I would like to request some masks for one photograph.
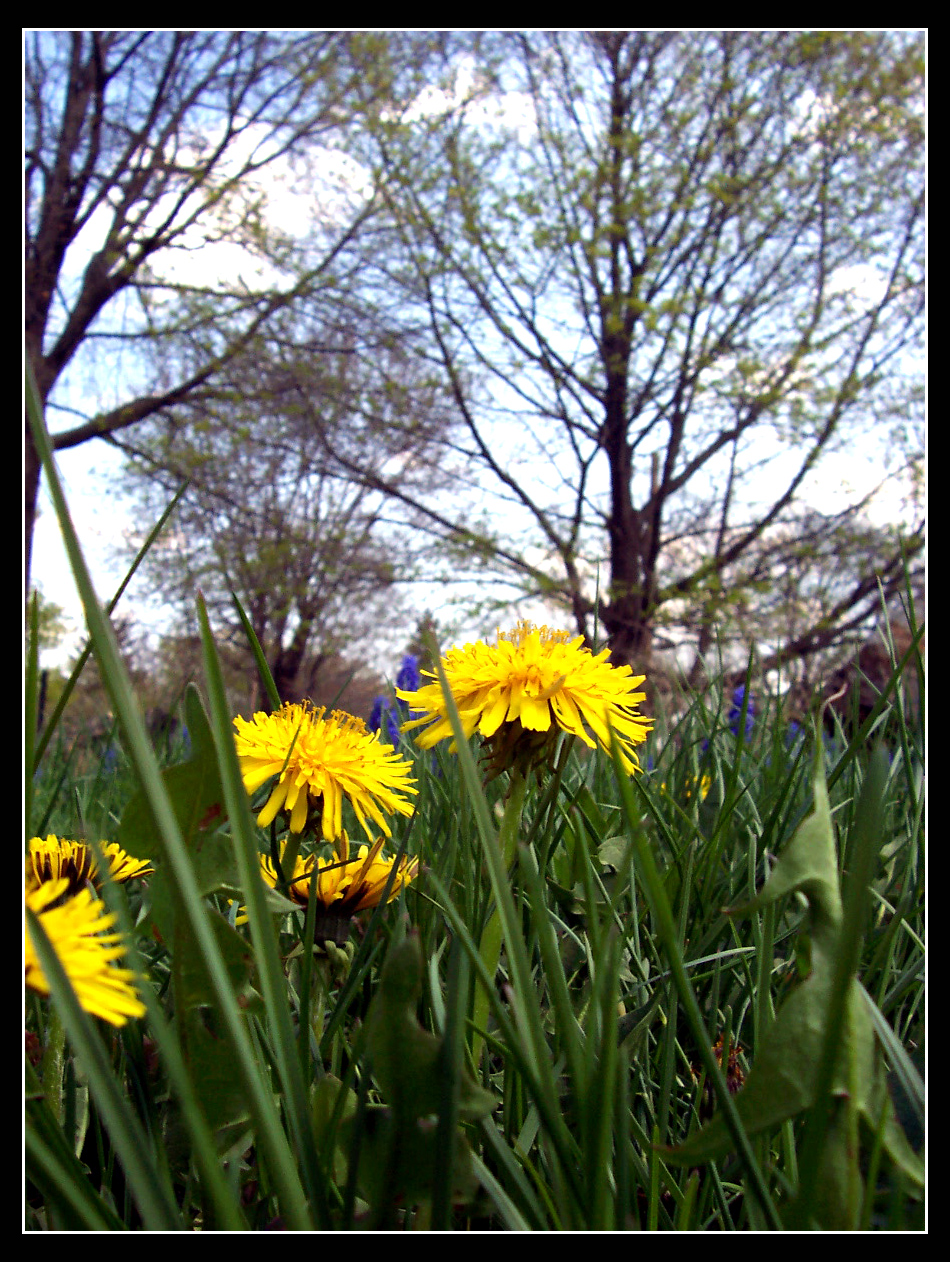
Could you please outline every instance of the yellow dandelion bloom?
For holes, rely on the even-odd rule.
[[[50,834],[44,840],[36,836],[30,840],[25,867],[27,884],[34,887],[46,882],[64,878],[68,879],[70,893],[75,893],[89,881],[98,887],[101,883],[98,877],[94,852],[86,843],[62,839]],[[121,849],[117,843],[102,842],[100,847],[107,862],[112,879],[121,882],[151,874],[155,871],[150,865],[150,861],[134,858]]]
[[[521,622],[509,633],[498,632],[495,646],[481,642],[450,650],[443,659],[443,668],[467,738],[476,730],[485,738],[495,738],[508,725],[516,725],[518,740],[522,733],[555,734],[558,728],[578,738],[590,747],[610,748],[610,729],[615,735],[625,768],[632,773],[640,766],[633,746],[644,742],[653,722],[637,711],[646,694],[635,691],[646,676],[635,676],[629,666],[611,666],[609,649],[595,655],[583,645],[583,637],[570,638],[569,633]],[[422,715],[403,725],[403,730],[422,728],[415,740],[425,749],[453,735],[445,702],[437,677],[431,672],[423,672],[436,681],[413,692],[397,691],[397,696]]]
[[[317,869],[315,897],[319,904],[315,934],[316,939],[335,938],[341,944],[346,941],[349,920],[358,912],[378,906],[396,861],[381,856],[383,838],[378,839],[372,846],[362,845],[351,859],[349,841],[345,830],[338,841],[338,857],[328,861],[318,856],[297,857],[292,878],[288,879],[288,893],[293,901],[304,907],[308,904],[312,874]],[[399,862],[388,901],[392,901],[419,873],[419,860],[404,857]],[[274,889],[278,886],[277,873],[269,857],[261,855],[261,871],[266,882]]]
[[[363,829],[371,836],[367,815],[388,837],[392,834],[383,812],[410,815],[414,807],[402,794],[416,794],[410,763],[368,731],[363,720],[337,710],[326,716],[325,708],[314,709],[307,704],[286,704],[274,714],[256,713],[251,721],[235,717],[236,746],[245,787],[251,795],[273,776],[279,777],[258,819],[260,826],[268,826],[282,809],[290,815],[290,831],[299,833],[304,829],[312,803],[321,802],[323,838],[334,843],[342,833],[342,801],[348,797]]]
[[[37,915],[84,1010],[116,1026],[144,1015],[146,1010],[137,995],[135,975],[129,970],[115,966],[114,962],[126,955],[120,934],[112,930],[114,915],[84,887],[69,897],[70,881],[66,876],[26,890],[26,904]],[[50,988],[38,960],[28,925],[25,937],[25,979],[28,987],[47,996]]]

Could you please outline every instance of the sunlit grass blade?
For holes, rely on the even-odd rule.
[[[24,696],[24,714],[25,734],[24,747],[25,789],[24,804],[27,827],[31,828],[34,781],[38,759],[36,752],[37,736],[39,678],[38,662],[39,654],[39,616],[38,599],[35,593],[29,608],[29,627]]]
[[[35,385],[28,369],[27,400],[29,418],[78,589],[85,608],[92,643],[102,679],[124,733],[130,755],[155,821],[156,833],[176,885],[180,909],[196,942],[224,1023],[224,1028],[248,1093],[248,1102],[258,1126],[260,1141],[271,1164],[289,1225],[296,1229],[310,1229],[311,1219],[269,1087],[263,1080],[252,1049],[222,955],[216,941],[181,832],[105,614],[99,604],[72,522],[39,408]]]
[[[273,676],[258,638],[250,622],[236,593],[232,590],[231,595],[234,606],[240,620],[243,630],[253,654],[261,681],[266,691],[272,707],[275,711],[280,709],[282,703]]]
[[[612,753],[622,804],[636,849],[638,874],[644,885],[685,1015],[695,1038],[700,1056],[749,1179],[750,1186],[771,1228],[781,1230],[782,1222],[768,1189],[763,1173],[756,1158],[713,1050],[713,1041],[705,1025],[680,949],[678,930],[671,911],[665,888],[636,809],[633,792],[615,746]]]
[[[458,1127],[460,1092],[464,1061],[465,1044],[464,1040],[469,974],[467,959],[458,943],[452,943],[447,977],[444,1027],[440,1070],[443,1086],[439,1106],[436,1140],[436,1170],[432,1193],[431,1228],[438,1231],[447,1230],[451,1227],[453,1177],[455,1173],[456,1136]]]
[[[293,1136],[301,1175],[310,1205],[327,1219],[324,1193],[318,1178],[318,1162],[309,1121],[309,1107],[301,1074],[272,914],[267,905],[264,884],[260,877],[260,856],[257,837],[235,749],[232,723],[219,661],[203,601],[199,597],[198,608],[212,726],[223,792],[255,951],[255,957],[281,1083],[286,1099],[286,1113]],[[268,1145],[284,1166],[288,1164],[284,1136],[274,1110],[261,1108],[260,1119],[268,1133]],[[287,1169],[283,1177],[290,1177],[296,1218],[309,1217],[305,1204],[299,1200],[296,1173]]]
[[[64,686],[37,742],[34,760],[37,766],[42,759],[86,664],[93,651],[93,644],[91,638],[81,652]],[[137,553],[121,584],[105,607],[107,617],[111,615],[145,557],[164,528],[166,523],[176,508],[187,488],[187,484],[183,484],[161,515]]]

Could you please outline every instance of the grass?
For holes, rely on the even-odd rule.
[[[421,875],[394,901],[356,917],[346,947],[313,948],[312,912],[275,910],[257,876],[257,857],[282,839],[278,828],[259,829],[241,782],[213,636],[204,617],[205,679],[183,702],[191,745],[153,750],[60,499],[58,505],[90,623],[90,641],[116,717],[116,740],[100,751],[66,749],[55,726],[35,732],[35,654],[27,667],[27,834],[115,841],[156,865],[151,879],[102,889],[128,939],[130,965],[146,976],[146,1016],[117,1030],[87,1016],[47,944],[36,946],[52,989],[49,999],[27,992],[26,1227],[31,1230],[638,1230],[922,1229],[923,1052],[925,1047],[923,721],[892,686],[861,731],[792,734],[780,703],[758,695],[752,729],[729,719],[730,697],[714,686],[674,722],[659,722],[642,760],[651,769],[630,780],[603,754],[562,743],[553,769],[524,786],[505,774],[483,786],[477,742],[424,753],[406,745],[420,792],[414,817],[395,819],[389,853],[419,856]],[[720,1036],[732,1051],[721,1069],[714,1047]],[[247,906],[248,925],[234,927],[237,904]]]

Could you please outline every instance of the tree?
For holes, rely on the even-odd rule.
[[[37,588],[34,593],[37,604],[37,647],[39,652],[59,648],[69,631],[69,627],[62,608],[54,602],[47,599],[41,589]]]
[[[199,589],[223,645],[246,643],[231,595],[236,594],[261,646],[282,700],[318,696],[328,673],[391,640],[398,586],[412,583],[423,542],[394,531],[386,519],[386,497],[341,474],[338,463],[326,460],[326,434],[341,448],[363,452],[378,471],[399,469],[405,487],[431,487],[438,477],[428,456],[436,437],[444,436],[445,403],[440,390],[427,382],[396,341],[378,334],[369,347],[370,330],[311,329],[311,344],[299,345],[303,333],[299,319],[282,352],[275,329],[262,353],[245,352],[221,374],[220,399],[184,401],[164,418],[141,425],[133,437],[116,440],[130,458],[128,472],[148,521],[181,482],[189,483],[172,529],[145,561],[156,597],[187,625]]]
[[[896,33],[608,32],[503,35],[486,52],[463,41],[454,80],[399,119],[381,115],[373,136],[382,192],[396,225],[385,274],[429,327],[430,355],[446,374],[465,436],[462,448],[481,487],[498,490],[501,506],[480,529],[453,504],[418,497],[343,455],[347,469],[427,519],[442,536],[519,580],[521,593],[556,600],[587,637],[598,620],[618,661],[644,663],[665,623],[692,624],[694,650],[701,654],[717,627],[736,623],[773,578],[804,571],[823,593],[813,620],[779,643],[776,653],[806,656],[830,645],[840,628],[871,615],[879,599],[875,575],[852,565],[839,540],[861,531],[861,506],[831,513],[846,567],[828,570],[827,523],[803,519],[799,504],[808,479],[830,452],[873,442],[919,467],[923,254],[922,39]],[[901,551],[912,559],[923,547],[923,523],[908,519],[902,542],[883,541],[874,565],[889,596],[902,584]]]
[[[373,199],[354,189],[347,175],[334,182],[324,161],[305,248],[268,218],[268,186],[289,190],[292,160],[317,162],[345,126],[357,102],[371,100],[386,72],[376,37],[345,33],[45,31],[27,34],[25,62],[26,351],[58,450],[118,434],[189,399],[212,399],[222,371],[280,311],[346,283],[345,251],[371,210]],[[25,440],[25,509],[27,580],[40,470],[28,425]],[[200,248],[225,243],[240,252],[227,254],[217,277],[202,281],[192,261]],[[143,378],[139,350],[151,340],[167,348],[160,370]],[[81,354],[93,376],[92,393],[77,401]],[[111,356],[124,348],[130,357],[117,366]],[[65,429],[53,424],[64,415],[72,421]]]

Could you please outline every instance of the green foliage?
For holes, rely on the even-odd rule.
[[[64,619],[64,612],[61,606],[47,599],[41,590],[37,589],[35,593],[38,609],[37,642],[40,651],[57,647],[62,641],[69,629],[68,624]]]
[[[344,950],[314,946],[313,915],[267,894],[256,872],[259,853],[280,852],[281,829],[256,827],[240,777],[219,665],[203,608],[204,683],[183,698],[191,751],[151,749],[105,617],[89,600],[90,636],[123,738],[119,767],[80,773],[53,739],[28,745],[28,837],[43,824],[66,836],[117,839],[152,859],[157,873],[140,886],[108,884],[101,890],[129,944],[129,964],[142,974],[146,1016],[116,1032],[85,1014],[44,936],[36,944],[53,994],[28,998],[26,1227],[33,1230],[500,1229],[526,1231],[921,1228],[923,1089],[917,1069],[924,1045],[923,718],[905,709],[899,688],[887,692],[867,734],[794,733],[778,699],[758,696],[751,728],[716,684],[673,724],[659,723],[633,781],[600,753],[561,744],[552,768],[528,782],[503,774],[483,786],[477,738],[452,753],[407,748],[420,792],[415,818],[393,820],[395,850],[421,859],[421,873],[391,904],[360,914]],[[47,467],[66,538],[76,544],[51,460]],[[721,1068],[714,1048],[720,1035],[735,1055]],[[73,562],[81,588],[89,582],[77,544]]]
[[[815,812],[802,823],[757,899],[732,914],[751,915],[798,891],[808,902],[809,916],[796,945],[797,956],[804,961],[804,973],[767,1030],[748,1081],[737,1100],[738,1113],[749,1136],[765,1133],[809,1109],[813,1118],[821,1108],[828,1115],[809,1196],[799,1195],[803,1223],[832,1231],[858,1228],[863,1193],[855,1135],[859,1120],[913,1183],[923,1186],[923,1167],[896,1121],[886,1081],[883,1046],[876,1037],[869,1009],[873,1002],[847,967],[859,954],[860,941],[848,941],[823,761],[819,756],[814,771]],[[873,754],[856,812],[865,827],[861,842],[873,877],[880,843],[880,814],[887,771],[886,759],[880,750]],[[720,1117],[666,1156],[670,1160],[689,1166],[711,1161],[728,1153],[733,1143]],[[850,925],[851,936],[860,938],[861,925]],[[868,896],[862,885],[856,893],[862,903]]]

